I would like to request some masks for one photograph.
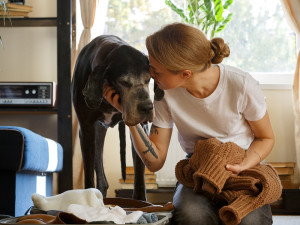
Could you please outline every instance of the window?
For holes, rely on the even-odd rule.
[[[243,0],[235,1],[235,2],[231,9],[234,13],[233,18],[220,36],[224,38],[224,40],[228,41],[231,49],[231,54],[229,58],[225,60],[228,64],[239,67],[246,71],[253,72],[291,73],[295,70],[296,60],[296,36],[287,23],[279,0],[253,0],[249,1]]]
[[[224,60],[224,63],[240,68],[251,73],[256,79],[261,80],[261,78],[263,83],[274,82],[274,74],[279,77],[278,82],[291,83],[296,63],[296,36],[287,23],[279,0],[235,0],[229,11],[234,13],[231,21],[222,32],[215,35],[222,37],[229,44],[231,51],[230,57]],[[166,24],[173,22],[182,22],[181,18],[167,6],[165,5],[164,0],[102,0],[98,9],[94,29],[102,27],[102,31],[98,29],[98,34],[113,34],[119,36],[138,49],[146,53],[145,42],[146,36],[157,30]],[[174,0],[173,3],[183,4],[181,0]],[[270,73],[273,75],[270,80]]]

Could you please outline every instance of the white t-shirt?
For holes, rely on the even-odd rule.
[[[257,81],[249,74],[236,68],[230,66],[219,64],[220,72],[220,79],[217,87],[213,93],[207,97],[202,99],[194,97],[185,89],[180,87],[168,90],[165,90],[164,98],[160,101],[154,101],[155,113],[155,117],[153,124],[162,128],[172,128],[174,123],[178,130],[178,139],[184,151],[188,153],[192,153],[196,140],[214,137],[224,143],[230,141],[235,143],[244,149],[248,149],[254,138],[253,134],[247,121],[255,121],[260,119],[266,114],[266,105],[264,96]]]

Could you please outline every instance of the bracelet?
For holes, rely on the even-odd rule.
[[[259,153],[254,150],[254,153],[256,153],[260,159],[261,162],[262,160],[262,158]]]

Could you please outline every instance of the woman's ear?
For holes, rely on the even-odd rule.
[[[190,70],[183,70],[181,73],[182,78],[183,78],[187,79],[191,77],[192,73],[192,71]]]

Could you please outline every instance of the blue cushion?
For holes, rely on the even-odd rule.
[[[13,126],[0,126],[0,141],[1,145],[0,158],[0,169],[5,170],[13,170],[18,171],[23,170],[27,171],[48,172],[54,172],[61,171],[63,166],[63,151],[62,146],[58,143],[50,139],[41,136],[25,128]]]

